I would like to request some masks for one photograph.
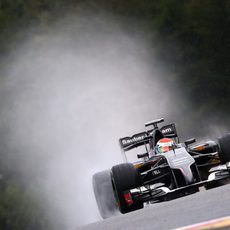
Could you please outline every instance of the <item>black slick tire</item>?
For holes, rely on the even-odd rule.
[[[223,164],[229,162],[230,162],[230,133],[227,134],[218,139],[219,147],[219,156],[220,160]]]
[[[119,209],[121,213],[126,213],[137,210],[143,208],[143,203],[141,202],[135,202],[129,206],[126,202],[124,196],[124,192],[131,189],[138,187],[140,184],[140,177],[135,167],[130,163],[123,163],[125,164],[120,164],[112,167],[111,173],[114,192],[118,205]]]

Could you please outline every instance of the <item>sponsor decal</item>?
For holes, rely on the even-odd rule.
[[[156,175],[160,174],[160,170],[156,170],[152,171],[153,176],[154,175]]]
[[[161,132],[165,135],[174,134],[176,135],[175,125],[173,124],[169,124],[171,125],[167,125],[161,128]]]
[[[131,137],[127,137],[119,140],[121,140],[122,147],[123,145],[124,147],[137,142],[140,141],[144,140],[145,137],[147,137],[147,133],[140,133],[142,134],[137,134]]]
[[[164,134],[173,132],[172,128],[169,127],[164,129],[162,131],[163,135]]]

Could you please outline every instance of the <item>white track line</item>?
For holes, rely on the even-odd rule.
[[[229,226],[230,229],[230,216],[225,216],[227,217],[219,218],[215,219],[199,223],[183,227],[175,229],[176,230],[199,230],[206,229],[204,230],[211,229],[216,229],[225,227]]]

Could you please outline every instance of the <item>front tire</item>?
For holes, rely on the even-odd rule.
[[[218,137],[219,153],[219,158],[222,164],[227,164],[225,163],[230,162],[230,133],[229,133],[219,138]],[[226,181],[215,181],[209,184],[205,185],[206,190],[218,187],[227,184]]]
[[[220,161],[224,164],[228,162],[230,162],[230,133],[227,134],[218,139],[219,145],[219,155]]]
[[[139,187],[140,185],[140,178],[139,174],[133,164],[129,163],[123,163],[125,164],[120,164],[112,167],[112,175],[111,173],[114,192],[118,205],[119,209],[121,213],[126,213],[137,210],[143,208],[143,203],[141,202],[135,202],[129,206],[126,202],[124,196],[124,191]]]

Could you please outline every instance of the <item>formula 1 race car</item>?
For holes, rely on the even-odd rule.
[[[124,163],[113,166],[111,170],[106,170],[93,175],[93,184],[94,192],[100,213],[103,218],[107,218],[117,214],[118,212],[122,213],[126,213],[143,208],[145,204],[165,201],[177,198],[194,193],[199,191],[199,187],[203,186],[207,189],[219,186],[228,182],[230,177],[230,133],[223,136],[216,141],[209,141],[199,144],[194,144],[196,140],[193,138],[181,143],[177,134],[175,124],[171,124],[158,128],[158,124],[164,121],[164,118],[154,120],[145,124],[146,127],[153,126],[152,129],[136,134],[131,137],[123,137],[119,141],[125,161]],[[135,154],[139,160],[133,163],[128,163],[127,152],[140,147],[144,147],[144,152]]]

